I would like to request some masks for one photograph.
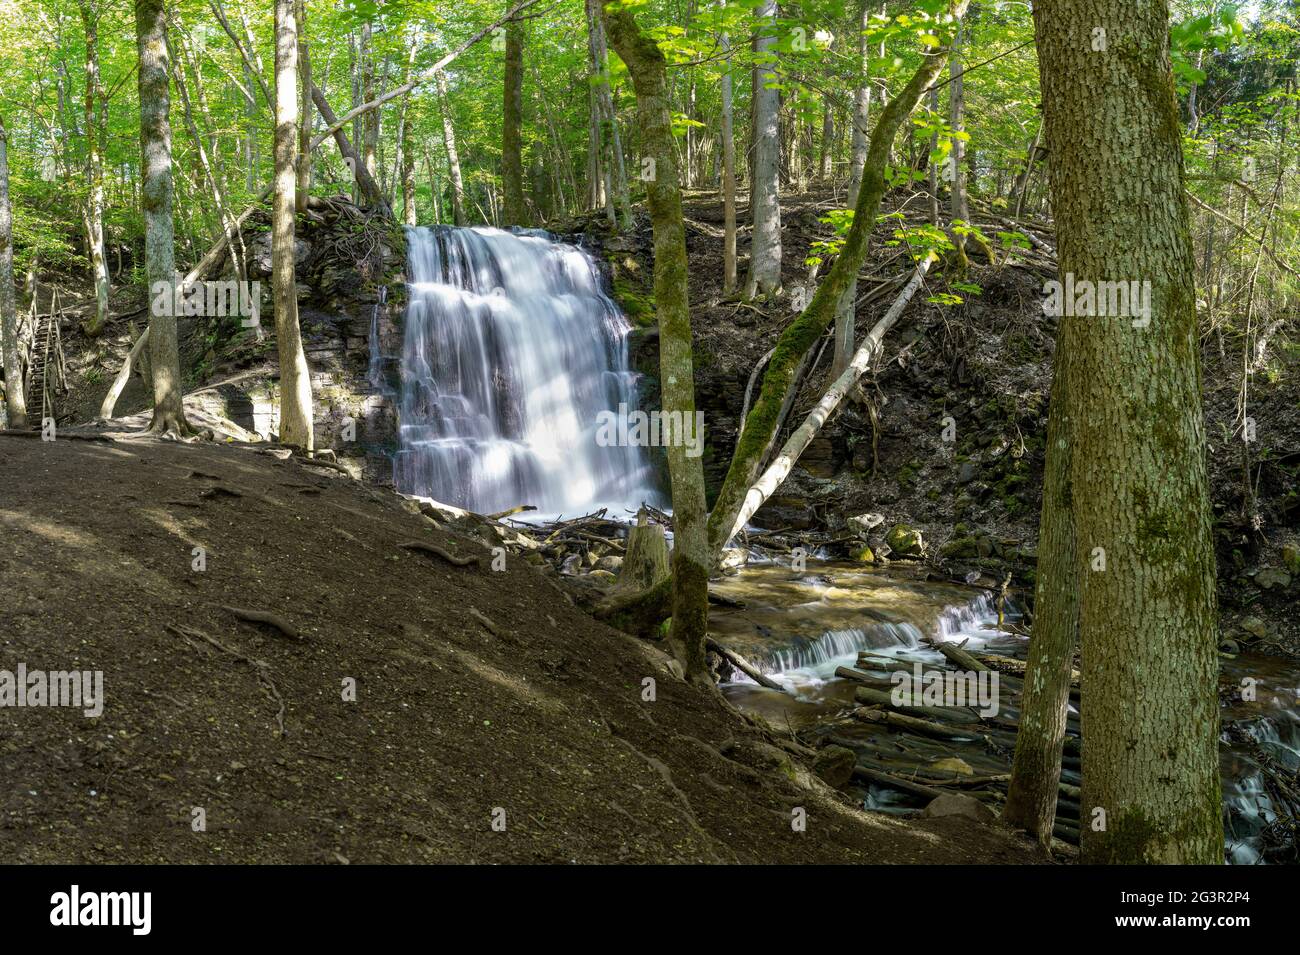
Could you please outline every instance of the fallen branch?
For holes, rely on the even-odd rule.
[[[147,327],[133,345],[124,361],[121,369],[112,384],[101,405],[99,417],[106,420],[112,419],[117,401],[129,380],[134,363],[148,340],[149,331]]]

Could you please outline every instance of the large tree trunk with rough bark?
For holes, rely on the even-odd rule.
[[[187,435],[190,429],[183,410],[183,393],[178,349],[176,313],[179,301],[174,262],[173,198],[169,80],[170,58],[166,42],[166,17],[162,0],[138,0],[135,9],[138,61],[137,83],[140,107],[142,163],[142,208],[145,231],[145,271],[154,305],[149,327],[149,355],[153,381],[154,409],[150,431]]]
[[[23,377],[17,339],[17,320],[13,278],[12,210],[10,199],[7,151],[7,135],[2,118],[0,120],[0,359],[4,367],[5,398],[8,429],[21,429],[27,427]]]
[[[663,411],[695,426],[694,377],[688,291],[688,273],[682,205],[666,77],[666,60],[656,44],[641,33],[632,14],[616,0],[602,0],[602,10],[608,39],[629,69],[636,96],[642,146],[654,166],[647,187],[654,242],[654,293],[660,324],[660,363]],[[692,681],[711,683],[705,656],[709,562],[702,458],[690,455],[685,441],[676,439],[667,447],[673,507],[674,547],[672,557],[672,620],[670,639]]]
[[[775,295],[781,289],[781,224],[779,202],[780,144],[780,97],[777,77],[773,67],[776,56],[776,27],[777,5],[775,0],[767,0],[758,11],[754,47],[758,62],[754,69],[752,103],[753,119],[752,174],[750,183],[752,224],[750,260],[744,293],[746,298]]]
[[[1066,393],[1072,319],[1061,319],[1054,356],[1039,540],[1034,616],[1019,724],[1008,796],[1000,818],[1008,825],[1028,832],[1046,847],[1051,842],[1056,808],[1078,623],[1077,573],[1070,479],[1071,439],[1070,410]]]
[[[297,177],[296,158],[299,105],[297,82],[298,42],[293,0],[275,0],[275,186],[273,200],[272,250],[272,282],[280,376],[280,411],[279,436],[282,443],[310,451],[314,448],[312,395],[309,371],[303,350],[298,315],[295,269],[295,198]]]
[[[1079,282],[1150,282],[1149,310],[1128,308],[1129,314],[1077,317],[1068,360],[1067,403],[1071,412],[1071,495],[1074,509],[1082,658],[1083,732],[1082,856],[1091,863],[1222,863],[1224,846],[1219,768],[1214,554],[1207,486],[1191,238],[1186,205],[1179,117],[1171,70],[1167,5],[1126,0],[1042,0],[1034,11],[1060,273]]]
[[[833,319],[846,292],[865,259],[867,245],[885,189],[885,169],[890,149],[898,130],[942,70],[948,51],[943,45],[925,58],[903,89],[885,105],[871,134],[862,180],[850,231],[827,277],[818,286],[812,300],[802,314],[784,330],[775,347],[759,393],[739,435],[733,457],[709,520],[710,557],[715,563],[729,540],[733,524],[774,440],[788,396],[804,357]],[[961,0],[954,6],[954,16],[960,18],[967,4]]]
[[[503,217],[506,225],[527,225],[527,209],[524,196],[522,141],[523,29],[520,21],[511,19],[505,26],[505,46],[502,139],[502,157]]]

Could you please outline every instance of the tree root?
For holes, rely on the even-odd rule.
[[[465,566],[481,563],[481,556],[459,557],[438,546],[427,542],[411,540],[399,543],[398,548],[418,551],[436,556],[449,563],[456,566]]]
[[[223,609],[239,619],[248,622],[261,624],[275,628],[285,635],[300,642],[303,638],[295,627],[279,615],[265,611],[243,609],[223,604]]]
[[[176,624],[165,624],[166,629],[181,636],[192,643],[197,639],[201,639],[219,650],[252,667],[273,701],[279,705],[275,718],[279,737],[283,738],[286,733],[284,722],[286,704],[274,682],[269,675],[269,664],[262,660],[250,657],[198,629]]]

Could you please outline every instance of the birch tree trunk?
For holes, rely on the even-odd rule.
[[[890,149],[897,132],[940,73],[947,58],[948,48],[942,45],[923,57],[920,66],[899,93],[886,104],[872,132],[850,231],[826,279],[819,284],[806,310],[783,331],[774,349],[758,395],[738,437],[733,457],[709,520],[710,558],[716,562],[728,540],[737,515],[775,438],[787,398],[804,357],[832,321],[853,278],[862,265],[886,185],[884,175]],[[959,20],[967,7],[967,0],[957,0],[951,15]]]
[[[505,25],[505,47],[502,134],[502,158],[503,216],[505,225],[526,225],[528,216],[524,198],[523,179],[522,136],[523,30],[520,21],[512,19]]]
[[[149,431],[185,436],[191,432],[183,409],[183,394],[177,338],[176,310],[179,303],[174,258],[173,197],[169,84],[170,59],[166,41],[166,19],[163,0],[138,0],[135,9],[138,60],[137,82],[140,107],[141,147],[142,209],[145,231],[145,271],[152,295],[166,287],[170,300],[161,303],[155,296],[149,328],[149,356],[153,382],[154,412]]]
[[[688,291],[688,271],[680,186],[666,78],[666,60],[656,44],[641,33],[632,14],[616,0],[602,0],[602,11],[608,39],[628,67],[636,95],[642,145],[655,167],[647,187],[654,241],[654,294],[660,323],[660,360],[663,411],[695,426],[694,377]],[[689,455],[685,441],[676,440],[667,447],[673,507],[674,546],[672,556],[672,621],[669,638],[691,681],[712,685],[705,657],[709,561],[702,457]]]
[[[7,148],[8,139],[2,118],[0,118],[0,359],[3,363],[7,420],[7,430],[23,429],[27,427],[23,374],[18,350],[17,321],[13,276],[12,210],[10,199]]]
[[[1185,198],[1179,115],[1171,71],[1168,6],[1123,0],[1042,0],[1034,9],[1060,273],[1081,281],[1150,282],[1149,313],[1136,316],[1078,318],[1066,387],[1072,433],[1070,483],[1075,522],[1084,700],[1081,857],[1091,863],[1207,864],[1223,862],[1222,802],[1219,769],[1214,552],[1207,487],[1191,240]]]
[[[299,325],[295,272],[295,199],[297,175],[296,162],[299,109],[297,68],[298,42],[294,12],[295,0],[275,0],[275,186],[273,199],[272,252],[272,280],[280,380],[280,442],[310,451],[314,450],[312,397],[310,375],[303,350]]]
[[[750,259],[744,294],[747,299],[776,296],[781,289],[781,226],[779,202],[780,118],[778,80],[772,67],[775,57],[777,0],[766,0],[758,11],[754,42],[757,64],[754,69],[753,110],[753,157],[750,187],[752,230]]]

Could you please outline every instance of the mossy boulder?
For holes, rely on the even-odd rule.
[[[864,563],[875,563],[876,560],[874,552],[870,546],[863,545],[850,551],[850,559],[857,562]]]
[[[829,786],[836,789],[842,788],[851,780],[853,771],[856,765],[856,755],[852,750],[842,746],[832,744],[824,747],[819,751],[812,765],[812,771]]]
[[[955,559],[972,558],[978,554],[978,543],[976,537],[966,536],[949,540],[939,548],[939,556],[943,558]]]
[[[896,524],[887,534],[885,540],[890,549],[891,554],[900,557],[920,557],[924,555],[925,547],[921,531],[903,524]]]

